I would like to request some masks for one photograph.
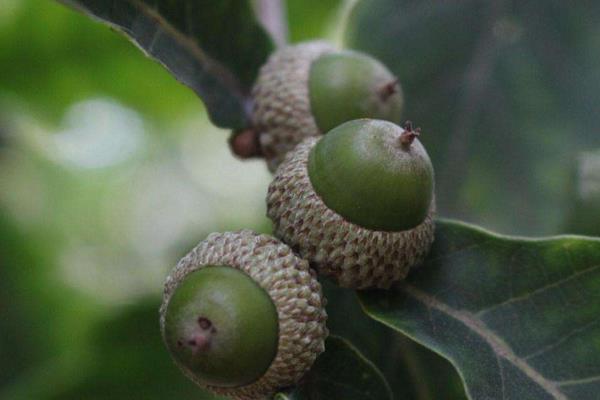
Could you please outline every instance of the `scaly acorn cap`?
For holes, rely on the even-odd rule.
[[[267,214],[274,224],[275,235],[289,245],[316,268],[320,274],[333,278],[340,286],[358,289],[377,288],[388,288],[395,282],[404,278],[411,268],[420,264],[429,250],[434,238],[435,197],[431,197],[430,205],[421,223],[410,229],[395,231],[369,229],[349,221],[337,212],[328,207],[316,191],[309,176],[309,159],[312,151],[317,143],[328,138],[329,133],[322,138],[307,138],[290,153],[278,169],[268,190],[267,201]],[[377,192],[373,192],[371,196],[378,196]]]
[[[254,128],[259,131],[259,139],[263,154],[267,162],[269,170],[274,171],[284,158],[286,153],[291,150],[301,141],[307,137],[319,135],[320,131],[317,126],[310,107],[309,92],[308,86],[310,66],[321,55],[335,51],[333,47],[324,42],[316,41],[283,47],[272,54],[265,65],[261,67],[260,71],[252,91],[253,104],[252,121]]]
[[[370,56],[359,52],[347,50],[340,51],[325,42],[316,41],[287,46],[273,53],[260,71],[252,91],[253,102],[252,117],[253,128],[258,132],[261,149],[270,170],[274,171],[284,158],[286,153],[307,137],[317,136],[346,121],[364,117],[383,119],[398,122],[403,104],[402,92],[398,81],[382,63]]]
[[[263,398],[282,387],[293,385],[307,372],[319,354],[324,351],[324,342],[327,335],[325,304],[320,285],[306,261],[296,256],[288,246],[269,236],[243,230],[237,232],[217,233],[211,234],[180,261],[166,280],[163,301],[160,311],[160,322],[163,338],[179,368],[195,383],[217,394],[243,400]],[[251,365],[245,370],[239,366]],[[202,355],[210,358],[206,363]],[[270,345],[273,336],[276,343]]]

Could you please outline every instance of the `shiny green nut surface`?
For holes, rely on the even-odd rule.
[[[235,387],[252,383],[262,376],[276,356],[278,345],[278,315],[274,304],[266,291],[242,271],[226,266],[207,266],[193,272],[186,276],[176,289],[168,304],[165,319],[164,334],[167,345],[173,357],[200,380],[208,385],[223,387]]]
[[[403,104],[402,92],[395,76],[379,61],[368,55],[352,51],[341,51],[323,55],[312,63],[309,76],[309,94],[311,110],[320,131],[324,133],[345,122],[360,118],[374,118],[392,121],[398,123],[400,118]]]
[[[401,138],[405,130],[390,122],[378,120],[361,119],[345,123],[328,132],[312,149],[308,161],[308,169],[309,177],[315,191],[327,206],[348,221],[367,229],[381,231],[401,231],[411,229],[422,223],[427,215],[432,201],[434,188],[433,167],[426,151],[417,138],[409,144],[403,143]]]

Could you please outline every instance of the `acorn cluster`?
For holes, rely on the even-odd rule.
[[[399,81],[379,61],[367,55],[352,51],[339,51],[324,42],[311,42],[287,47],[275,52],[261,69],[253,90],[252,132],[274,178],[267,191],[267,215],[272,220],[276,238],[246,230],[213,234],[199,244],[177,264],[167,279],[160,314],[160,324],[164,341],[175,362],[188,377],[199,385],[216,393],[238,399],[259,399],[298,382],[322,352],[327,335],[325,302],[317,275],[326,276],[341,286],[354,289],[387,288],[407,275],[410,269],[420,264],[433,242],[435,205],[433,166],[419,138],[420,132],[409,123],[399,126],[403,100]]]

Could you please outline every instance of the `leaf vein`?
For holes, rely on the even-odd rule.
[[[600,263],[579,271],[565,278],[559,280],[555,282],[545,285],[523,295],[509,298],[506,300],[496,304],[490,306],[477,312],[475,315],[478,318],[487,313],[493,310],[503,306],[517,302],[526,300],[531,297],[535,295],[543,292],[550,289],[556,288],[581,276],[595,271],[600,268]]]
[[[559,389],[557,384],[553,381],[549,380],[531,366],[523,359],[515,354],[508,344],[474,315],[466,311],[456,310],[417,288],[403,281],[398,287],[408,295],[420,302],[460,322],[479,336],[488,344],[496,355],[504,358],[556,399],[561,400],[566,400],[567,398]]]
[[[498,354],[496,354],[496,359],[498,366],[501,380],[501,384],[502,400],[506,400],[505,385],[505,381],[504,370],[501,359],[500,358]]]
[[[582,332],[595,325],[600,321],[600,317],[587,323],[582,326],[572,330],[572,331],[565,335],[560,338],[554,342],[530,354],[522,357],[526,360],[539,356],[557,347],[564,342],[574,336]]]
[[[555,383],[559,386],[568,386],[585,384],[600,381],[600,374],[599,376],[595,376],[579,379],[569,380],[555,381]]]
[[[201,65],[204,71],[210,72],[213,77],[222,85],[229,90],[232,95],[242,102],[246,102],[246,92],[239,81],[230,70],[219,61],[204,52],[198,45],[197,41],[193,38],[186,36],[186,34],[174,26],[160,14],[156,7],[145,3],[141,0],[128,0],[125,2],[138,10],[140,14],[151,20],[156,25],[158,29],[162,30],[162,34],[167,35],[186,48],[190,53],[195,61]],[[140,39],[133,30],[131,26],[126,26],[116,23],[111,19],[102,18],[92,11],[79,0],[58,0],[61,2],[98,19],[109,25],[113,28],[125,34],[144,54],[149,55],[166,68],[172,72],[171,66],[163,60],[151,53],[152,49],[142,47],[140,43]],[[113,0],[110,4],[109,15],[115,14],[114,7],[118,2]],[[190,85],[188,81],[183,84]],[[177,75],[178,80],[182,81]],[[197,90],[193,86],[192,89]]]

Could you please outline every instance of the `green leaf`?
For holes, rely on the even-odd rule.
[[[149,123],[164,125],[191,115],[204,115],[204,108],[193,91],[175,82],[168,72],[157,63],[151,62],[134,46],[122,36],[63,5],[53,1],[21,0],[16,1],[9,0],[9,17],[0,13],[0,104],[0,113],[4,113],[9,124],[18,116],[26,114],[48,129],[58,129],[66,110],[75,103],[97,98],[108,98],[135,110],[147,118]],[[148,129],[148,133],[175,134],[173,130],[160,130]]]
[[[364,291],[360,297],[366,312],[375,319],[403,333],[447,358],[459,371],[471,399],[597,399],[600,380],[600,239],[566,236],[538,240],[500,236],[457,222],[439,221],[435,243],[424,265],[410,275],[409,279],[390,291]]]
[[[331,336],[326,340],[326,350],[317,360],[311,370],[300,385],[290,391],[276,394],[274,400],[317,400],[334,399],[357,400],[379,400],[392,399],[392,395],[388,385],[381,373],[370,361],[365,358],[347,341],[339,337]]]
[[[203,100],[213,122],[220,127],[241,128],[245,125],[248,106],[248,93],[259,69],[273,48],[270,39],[254,18],[248,1],[233,0],[209,1],[181,0],[174,1],[164,0],[60,0],[66,4],[108,24],[123,33],[147,54],[163,65],[180,81],[196,92]]]
[[[86,344],[87,350],[78,357],[65,358],[69,351],[47,363],[39,365],[23,377],[8,392],[0,391],[0,398],[7,400],[33,399],[40,400],[78,400],[82,399],[105,400],[128,400],[133,399],[156,400],[172,399],[201,400],[226,400],[222,397],[212,395],[199,387],[183,375],[173,362],[164,346],[157,324],[157,308],[160,303],[160,298],[151,297],[120,308],[117,314],[108,316],[96,322]]]
[[[355,291],[341,288],[334,283],[325,279],[321,281],[327,302],[328,321],[327,326],[331,333],[349,340],[360,352],[380,369],[390,386],[395,399],[430,400],[438,400],[437,393],[444,393],[444,400],[464,400],[466,397],[461,379],[453,366],[444,358],[401,334],[370,318],[364,313]]]
[[[289,21],[289,34],[291,42],[319,39],[328,33],[327,30],[330,26],[332,22],[337,23],[334,19],[339,12],[343,1],[339,0],[324,0],[308,2],[304,0],[286,0],[287,14]]]
[[[582,150],[600,147],[600,114],[597,110],[600,99],[600,40],[598,34],[600,2],[569,2],[536,0],[521,2],[485,1],[372,0],[358,2],[350,20],[345,40],[349,46],[376,55],[398,75],[405,94],[406,106],[404,116],[422,128],[422,138],[437,171],[437,195],[441,215],[468,220],[508,233],[539,235],[560,233],[570,201],[564,190],[570,177],[568,166]]]

